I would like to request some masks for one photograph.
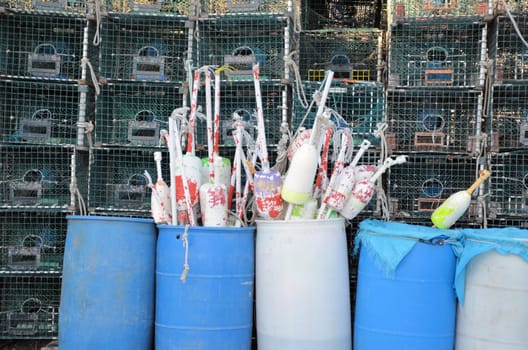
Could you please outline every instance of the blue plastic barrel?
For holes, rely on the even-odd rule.
[[[250,350],[253,318],[254,272],[254,227],[189,227],[166,225],[159,225],[156,271],[157,286],[156,293],[155,348],[159,350],[223,350]]]
[[[156,228],[152,219],[126,218],[91,216],[68,216],[68,225],[64,257],[63,278],[59,320],[59,345],[61,350],[96,349],[100,350],[109,349],[143,350],[152,348],[154,329],[155,250],[156,246]]]
[[[359,239],[361,246],[358,269],[354,331],[354,350],[378,350],[382,349],[401,350],[452,350],[454,346],[455,332],[456,300],[454,288],[455,266],[455,255],[447,237],[441,235],[450,231],[415,225],[370,220],[360,223]]]

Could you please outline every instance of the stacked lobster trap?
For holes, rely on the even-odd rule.
[[[409,155],[407,162],[391,170],[387,179],[388,197],[389,206],[392,218],[403,221],[431,225],[430,216],[449,196],[470,186],[477,178],[482,165],[479,159],[461,155],[413,153]],[[467,211],[457,224],[465,226],[482,225],[484,220],[483,215],[484,203],[477,198],[473,198]]]
[[[525,165],[527,158],[526,148],[528,141],[528,47],[525,40],[528,36],[528,9],[524,2],[506,1],[501,1],[496,3],[496,11],[497,15],[492,24],[490,31],[490,72],[489,87],[488,116],[486,127],[489,138],[489,151],[488,160],[491,172],[489,183],[489,193],[488,226],[494,227],[513,226],[524,227],[528,213],[527,169]]]
[[[13,274],[7,275],[1,280],[0,285],[2,292],[0,299],[0,336],[5,339],[27,339],[31,338],[40,339],[48,339],[57,337],[58,332],[59,310],[61,287],[61,280],[60,275],[48,274],[41,273],[37,275],[23,274]]]
[[[2,222],[0,233],[0,339],[31,338],[56,338],[58,334],[58,311],[66,227],[66,216],[84,205],[82,198],[87,194],[87,181],[88,157],[80,150],[85,144],[86,132],[90,130],[89,119],[94,107],[94,86],[86,80],[88,61],[96,57],[96,52],[87,42],[97,29],[86,17],[87,5],[82,1],[7,1],[0,12],[0,166],[0,215]]]
[[[327,28],[378,28],[383,26],[383,14],[382,9],[385,3],[381,0],[360,0],[356,1],[344,0],[303,0],[301,6],[301,24],[304,29],[309,30]]]
[[[334,71],[334,77],[339,79],[369,81],[380,81],[382,75],[381,58],[382,54],[383,32],[376,28],[342,28],[338,29],[321,29],[301,32],[300,37],[299,68],[302,79],[310,81],[321,81],[324,77],[326,69]]]
[[[174,109],[183,104],[183,85],[186,80],[187,70],[189,30],[188,11],[189,3],[135,2],[120,2],[112,1],[104,3],[102,7],[108,11],[102,14],[100,25],[99,42],[93,42],[99,53],[95,70],[97,76],[99,91],[95,98],[95,109],[93,115],[94,130],[90,137],[88,188],[87,206],[89,211],[101,215],[112,215],[150,217],[150,189],[145,170],[154,178],[156,174],[153,152],[167,148],[162,136],[162,130],[168,130],[168,119]]]
[[[336,113],[335,123],[338,127],[347,125],[351,127],[352,133],[354,137],[354,144],[360,144],[362,140],[367,139],[374,145],[379,144],[380,140],[375,138],[375,134],[379,123],[385,122],[385,90],[383,84],[377,82],[365,81],[335,81],[330,89],[326,103],[327,107]],[[302,107],[300,100],[296,100],[294,106],[291,125],[295,129],[301,127],[310,128],[313,124],[316,116],[315,110]],[[307,96],[313,96],[320,86],[319,82],[306,82],[304,85],[304,91]]]
[[[452,194],[470,186],[486,166],[485,157],[486,152],[485,113],[486,96],[488,19],[491,12],[491,3],[479,1],[410,1],[392,1],[387,7],[389,22],[387,66],[387,145],[394,154],[409,154],[408,162],[389,170],[386,180],[391,217],[404,221],[430,224],[430,216],[439,205]],[[485,225],[484,189],[480,188],[473,197],[470,208],[458,222],[460,226]]]
[[[33,212],[29,211],[3,211],[0,215],[2,220],[0,248],[1,253],[0,266],[2,277],[0,281],[2,292],[0,296],[0,337],[4,339],[23,338],[53,338],[57,336],[62,264],[66,232],[66,219],[63,213],[58,212],[50,213],[46,211],[38,212]]]
[[[188,22],[186,17],[178,16],[169,16],[141,14],[121,14],[111,13],[101,19],[100,39],[99,48],[99,78],[103,83],[107,81],[161,81],[171,83],[180,83],[186,79],[185,64],[187,58]]]

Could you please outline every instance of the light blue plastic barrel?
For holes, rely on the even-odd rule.
[[[401,350],[453,350],[455,335],[456,300],[454,288],[455,255],[449,242],[453,239],[442,235],[451,231],[401,223],[366,220],[360,223],[360,228],[356,240],[356,248],[360,247],[360,253],[358,269],[354,331],[354,350],[378,350],[382,349]]]
[[[61,350],[98,349],[146,350],[152,347],[154,331],[155,250],[156,246],[156,227],[151,219],[109,217],[100,216],[68,216],[68,225],[64,257],[63,278],[59,320],[59,345]]]
[[[155,347],[160,350],[251,350],[251,338],[253,326],[254,262],[254,227],[189,227],[166,225],[159,225],[156,276],[157,281],[156,298]],[[184,274],[186,263],[189,271]]]

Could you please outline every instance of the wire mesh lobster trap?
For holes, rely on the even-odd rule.
[[[30,11],[47,15],[52,15],[56,13],[73,14],[83,15],[86,14],[88,1],[84,0],[5,0],[0,3],[6,7],[6,8],[14,10]]]
[[[483,127],[482,122],[483,95],[480,91],[465,89],[389,89],[387,93],[387,120],[389,127],[388,131],[390,142],[389,146],[395,152],[425,152],[471,154],[479,154]]]
[[[520,217],[524,218],[528,217],[528,152],[523,150],[504,153],[498,153],[490,155],[490,168],[491,174],[489,180],[489,217],[493,219],[497,218]]]
[[[326,101],[326,106],[338,114],[331,120],[339,127],[343,127],[345,122],[351,128],[354,136],[354,141],[357,145],[364,139],[368,139],[371,143],[375,145],[379,143],[379,139],[375,138],[374,134],[379,124],[385,120],[385,89],[382,83],[361,81],[347,83],[342,81],[337,80],[332,82],[328,97]],[[317,108],[315,104],[309,109],[303,107],[298,97],[296,97],[293,105],[292,126],[295,130],[301,126],[311,128],[315,120]],[[311,82],[304,82],[303,86],[306,97],[311,97],[318,92],[321,87],[321,83]]]
[[[391,216],[396,219],[429,219],[433,211],[441,205],[443,201],[456,192],[467,189],[478,178],[479,166],[477,159],[463,156],[447,155],[436,155],[410,154],[406,163],[389,168],[387,176],[387,190]],[[481,223],[483,219],[483,204],[477,200],[477,193],[474,193],[470,206],[464,215],[457,223],[464,225],[468,223]]]
[[[509,217],[509,218],[502,217],[500,218],[496,218],[494,219],[488,218],[486,227],[489,228],[498,228],[515,227],[523,229],[527,229],[528,227],[528,221],[527,221],[522,217],[512,217],[514,218]]]
[[[31,208],[36,209],[52,209],[61,210],[68,209],[72,202],[70,187],[72,178],[71,173],[72,163],[76,161],[74,148],[63,146],[31,145],[11,145],[1,144],[0,149],[0,172],[1,176],[0,185],[0,208],[13,209]]]
[[[494,22],[490,29],[490,37],[489,54],[495,65],[494,74],[494,82],[498,84],[523,80],[528,80],[528,46],[523,43],[516,30],[516,27],[524,38],[528,38],[528,11],[525,15],[512,16],[515,22],[515,25],[508,16],[498,16]]]
[[[486,57],[486,42],[487,28],[485,23],[461,18],[452,17],[437,19],[427,18],[422,20],[408,21],[391,27],[389,38],[388,65],[388,86],[429,87],[481,87],[484,82],[484,61]]]
[[[490,117],[487,121],[487,131],[491,138],[490,143],[490,150],[494,152],[519,149],[525,149],[528,145],[528,82],[521,84],[510,84],[494,85],[492,89],[492,99],[490,105]]]
[[[153,16],[137,14],[111,14],[104,18],[101,25],[100,62],[100,77],[103,81],[110,80],[124,80],[180,82],[185,80],[185,62],[187,58],[188,30],[185,17],[171,16]]]
[[[293,36],[292,29],[287,17],[267,15],[231,15],[198,19],[195,31],[192,53],[194,66],[198,67],[205,66],[229,66],[235,70],[228,73],[231,80],[253,80],[252,66],[258,63],[260,70],[260,81],[284,79],[286,74],[284,56],[288,54],[290,49],[290,40]]]
[[[157,15],[180,16],[187,16],[191,14],[192,4],[193,0],[178,0],[174,1],[162,0],[101,0],[102,9],[110,13],[121,13],[142,14]]]
[[[156,166],[153,155],[154,150],[142,149],[123,149],[95,148],[91,150],[90,158],[88,204],[89,211],[93,212],[127,216],[150,217],[151,190],[148,185],[148,178],[145,174],[146,170],[155,181],[157,175]],[[162,151],[162,169],[165,181],[169,184],[169,157],[167,151]]]
[[[219,146],[234,146],[233,129],[234,131],[233,123],[235,114],[240,117],[246,126],[246,130],[254,140],[257,135],[257,130],[256,101],[255,90],[253,81],[240,81],[222,80],[220,91],[220,115]],[[260,89],[265,128],[266,141],[268,145],[274,145],[278,143],[281,137],[281,124],[288,121],[288,105],[289,93],[287,87],[281,83],[266,81],[260,82]],[[196,141],[199,148],[204,148],[207,144],[207,134],[206,121],[202,118],[196,122]],[[203,114],[206,110],[205,89],[201,86],[198,101],[198,106]]]
[[[85,28],[88,28],[87,20],[81,17],[55,14],[56,15],[43,15],[31,13],[18,13],[11,15],[2,15],[0,22],[0,76],[10,78],[32,77],[46,79],[65,79],[76,80],[81,78],[81,61],[83,57],[83,44],[85,37]]]
[[[333,70],[335,79],[362,80],[376,80],[382,76],[378,72],[378,66],[381,61],[383,31],[372,28],[370,29],[333,29],[304,31],[300,33],[299,48],[299,67],[302,80],[319,81],[324,79],[326,70]]]
[[[79,111],[81,107],[80,102],[81,93],[78,84],[67,82],[60,82],[20,80],[1,80],[0,85],[0,104],[2,108],[0,112],[0,132],[2,142],[46,144],[75,144],[77,139]]]
[[[310,30],[327,28],[379,28],[382,20],[382,10],[384,1],[380,0],[302,0],[301,5],[301,24],[303,29]]]
[[[63,212],[15,211],[1,211],[0,216],[3,224],[0,228],[0,268],[0,273],[30,271],[52,273],[59,273],[62,269],[62,264],[67,223]]]
[[[61,278],[59,274],[1,274],[0,279],[0,339],[49,339],[58,337],[59,310],[61,287]]]
[[[97,97],[96,108],[95,145],[128,146],[138,147],[142,146],[153,147],[160,145],[160,129],[168,129],[168,119],[175,108],[181,106],[183,102],[183,96],[180,85],[150,82],[148,84],[140,83],[110,83],[102,85],[100,93]]]
[[[491,13],[491,3],[487,0],[401,0],[393,0],[390,4],[388,17],[393,21],[401,21],[421,17],[448,16],[485,16]]]
[[[274,14],[279,15],[288,13],[293,11],[293,0],[220,0],[222,1],[214,0],[200,0],[200,8],[199,12],[203,14],[246,14],[250,13],[263,14]]]

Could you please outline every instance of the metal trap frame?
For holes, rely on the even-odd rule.
[[[355,1],[345,0],[302,0],[301,5],[301,24],[303,29],[308,30],[338,28],[380,28],[382,20],[382,9],[384,5],[384,1],[380,0],[359,0]]]
[[[482,17],[492,14],[492,4],[487,0],[400,0],[392,0],[387,9],[388,13],[387,15],[390,20],[394,22],[423,17],[453,16]]]
[[[332,82],[326,104],[326,106],[339,114],[344,120],[332,119],[338,128],[344,123],[352,128],[355,143],[360,144],[365,137],[374,145],[379,144],[379,139],[374,137],[374,133],[377,129],[378,123],[385,121],[385,89],[383,84],[375,82],[361,81],[353,81],[348,83],[340,80],[336,80]],[[311,128],[314,122],[317,108],[315,104],[308,112],[301,104],[297,96],[295,96],[293,107],[292,122],[292,129],[296,130],[304,119],[303,127],[307,128]],[[304,82],[303,84],[306,97],[310,99],[320,89],[321,85],[319,82]]]
[[[147,147],[160,146],[160,130],[164,129],[168,130],[168,119],[174,109],[181,106],[183,101],[182,85],[151,82],[147,84],[134,82],[132,83],[109,83],[102,86],[100,94],[96,97],[95,126],[95,146],[104,146]]]
[[[6,8],[13,10],[28,11],[39,14],[48,15],[60,14],[79,15],[85,15],[88,7],[88,1],[84,0],[6,0],[5,2]]]
[[[72,202],[72,196],[70,192],[71,178],[71,166],[75,159],[75,149],[71,146],[22,145],[14,145],[0,144],[0,172],[1,176],[0,185],[0,208],[11,209],[22,208],[67,210]]]
[[[492,99],[490,105],[490,117],[487,121],[487,131],[490,136],[490,150],[494,152],[524,149],[528,146],[528,81],[522,84],[510,84],[494,85],[492,89]]]
[[[4,274],[0,275],[0,289],[2,292],[0,295],[0,339],[49,339],[58,337],[59,310],[61,287],[61,279],[60,274],[35,274]]]
[[[387,187],[387,194],[391,209],[391,218],[398,219],[429,219],[433,211],[441,205],[444,200],[454,193],[468,188],[478,176],[480,166],[475,158],[464,156],[432,154],[410,154],[406,163],[391,167],[386,175]],[[469,209],[456,225],[463,225],[473,222],[482,222],[484,218],[475,193]]]
[[[483,93],[477,90],[461,89],[388,89],[387,94],[387,119],[389,127],[388,132],[395,141],[392,144],[392,150],[398,152],[426,152],[460,154],[472,155],[481,152],[479,141],[483,134],[484,125],[482,125]]]
[[[490,37],[489,54],[494,64],[494,83],[497,84],[521,82],[528,82],[528,48],[523,44],[514,27],[516,26],[524,38],[528,37],[528,13],[513,16],[515,24],[512,22],[508,16],[498,16],[490,28]]]
[[[247,14],[251,13],[256,14],[265,14],[282,15],[294,12],[293,4],[293,0],[223,0],[219,1],[215,0],[201,0],[199,12],[202,16],[207,15],[238,14]]]
[[[101,30],[100,59],[100,80],[107,81],[150,81],[181,82],[186,80],[185,63],[187,57],[188,31],[187,18],[179,16],[152,16],[140,14],[110,14],[102,19]]]
[[[192,53],[194,67],[211,66],[229,66],[235,70],[229,73],[229,80],[246,80],[253,81],[252,66],[258,62],[260,71],[260,81],[287,79],[284,58],[290,51],[290,40],[293,36],[291,24],[287,17],[266,15],[228,15],[205,18],[198,18],[194,36]]]
[[[178,0],[174,1],[162,0],[105,0],[101,2],[103,10],[109,13],[116,14],[131,14],[140,15],[163,16],[188,16],[192,13],[193,1],[189,0]]]
[[[299,67],[302,80],[319,81],[324,79],[326,69],[334,71],[334,79],[373,81],[381,80],[381,73],[377,70],[382,58],[383,31],[373,28],[371,29],[331,29],[304,31],[300,32],[299,49]]]
[[[32,13],[16,13],[10,16],[2,16],[0,23],[0,77],[7,78],[31,78],[62,80],[77,80],[81,78],[82,69],[81,62],[83,55],[83,44],[85,37],[85,29],[88,25],[87,19],[81,17],[58,14],[52,15],[44,15]],[[93,50],[87,50],[90,56]]]
[[[153,156],[153,151],[160,151],[160,149],[116,148],[93,148],[90,152],[89,187],[88,192],[88,212],[102,213],[125,216],[151,217],[150,211],[151,193],[145,174],[146,169],[155,182],[157,172]],[[168,152],[162,149],[163,159],[162,163],[164,178],[168,184],[170,182],[169,171]]]
[[[491,174],[489,180],[489,217],[493,219],[506,218],[510,217],[515,218],[528,218],[528,153],[524,150],[491,154],[489,158]]]
[[[61,272],[67,224],[65,212],[16,211],[2,211],[0,215],[3,224],[0,230],[0,247],[2,253],[0,260],[0,274],[10,272],[36,271],[50,273]]]
[[[388,85],[392,87],[458,87],[473,88],[483,86],[484,82],[484,61],[486,57],[486,42],[487,28],[485,23],[477,21],[470,21],[453,17],[449,18],[428,18],[420,20],[409,21],[391,26],[389,37],[388,54]]]
[[[3,107],[0,111],[0,136],[3,142],[10,143],[24,143],[58,145],[73,144],[77,143],[78,128],[77,123],[79,119],[81,90],[78,84],[67,82],[56,82],[36,80],[1,80],[0,85],[0,103]]]

